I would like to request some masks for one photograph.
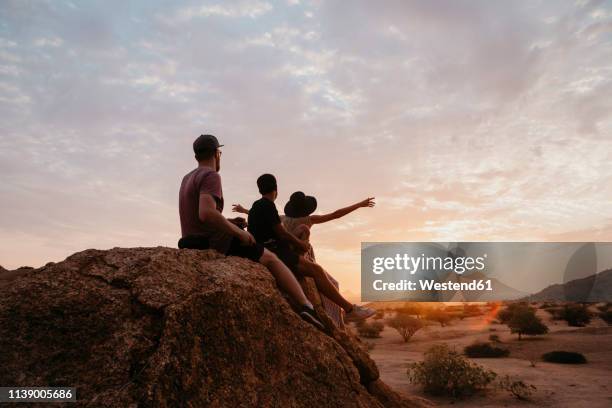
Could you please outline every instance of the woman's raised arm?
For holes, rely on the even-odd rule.
[[[354,204],[337,210],[331,213],[322,215],[311,215],[310,218],[313,224],[318,224],[323,223],[340,218],[360,208],[365,207],[374,207],[375,205],[374,197],[371,197]]]

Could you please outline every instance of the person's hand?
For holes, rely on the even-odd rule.
[[[237,217],[233,218],[228,218],[228,221],[232,223],[242,229],[245,229],[247,226],[248,225],[246,220],[242,217]]]
[[[249,211],[245,208],[239,204],[232,204],[232,211],[235,212],[241,213],[248,214]]]
[[[374,207],[375,205],[375,199],[374,197],[370,197],[358,203],[358,206],[361,207]]]
[[[251,234],[247,231],[241,230],[240,235],[239,233],[238,237],[240,241],[243,246],[250,246],[255,245],[256,241],[252,234]]]
[[[301,253],[305,253],[309,251],[310,249],[310,243],[307,241],[301,240],[297,240],[299,241],[299,245],[298,249]]]

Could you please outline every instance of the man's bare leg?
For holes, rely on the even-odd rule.
[[[347,312],[349,312],[353,309],[353,305],[342,296],[330,280],[327,274],[321,266],[304,258],[303,256],[300,256],[300,260],[298,264],[298,271],[306,276],[312,277],[315,281],[317,287],[320,292]]]
[[[306,297],[299,283],[292,272],[289,269],[278,257],[267,249],[265,249],[259,261],[263,265],[270,271],[275,278],[279,287],[289,294],[290,297],[299,304],[303,306],[313,307],[312,303]]]

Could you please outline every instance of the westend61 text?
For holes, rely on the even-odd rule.
[[[375,280],[373,283],[374,290],[379,291],[409,291],[424,290],[447,291],[493,291],[491,280],[474,280],[470,282],[454,282],[450,281],[444,282],[440,282],[432,280],[419,279],[417,287],[417,282],[406,280],[401,280],[397,282],[384,282],[381,280]]]

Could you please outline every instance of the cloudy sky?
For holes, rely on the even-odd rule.
[[[338,278],[347,292],[358,292],[360,241],[460,240],[612,240],[612,3],[603,1],[390,1],[168,2],[5,1],[0,2],[0,264],[8,268],[57,261],[74,252],[92,247],[175,245],[179,234],[177,194],[181,176],[194,167],[190,142],[202,132],[214,133],[225,143],[222,174],[226,201],[249,205],[256,197],[255,178],[264,171],[278,175],[281,209],[291,192],[298,189],[317,196],[321,213],[376,195],[378,207],[359,211],[333,224],[315,227],[313,240],[320,262]]]

